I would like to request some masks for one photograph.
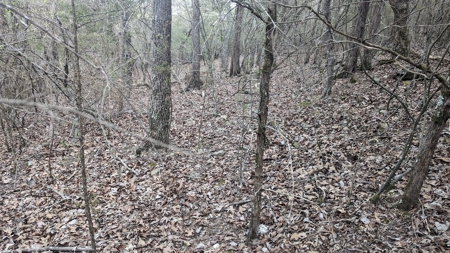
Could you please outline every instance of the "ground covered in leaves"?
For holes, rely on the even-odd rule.
[[[145,85],[135,88],[131,99],[133,107],[121,113],[106,113],[102,116],[126,131],[112,130],[93,122],[86,123],[86,158],[97,246],[103,252],[398,252],[442,252],[450,250],[449,212],[450,208],[449,154],[450,130],[446,129],[441,138],[422,191],[420,206],[410,212],[403,212],[394,208],[405,185],[406,178],[401,179],[394,188],[382,196],[379,205],[372,205],[369,200],[388,176],[398,159],[413,123],[399,103],[362,73],[357,73],[354,78],[337,80],[331,99],[320,100],[324,69],[292,65],[280,68],[274,73],[272,81],[265,158],[262,224],[268,229],[257,239],[247,244],[247,233],[251,207],[258,99],[258,80],[252,75],[231,79],[217,73],[202,90],[185,93],[182,84],[173,84],[173,115],[171,138],[173,149],[168,152],[149,152],[138,158],[134,153],[141,141],[136,135],[144,135],[149,91]],[[72,116],[65,112],[55,112],[58,117],[52,120],[47,112],[29,115],[21,131],[27,145],[13,153],[1,145],[0,176],[0,250],[6,250],[48,246],[89,246],[88,230],[83,206],[77,144],[73,141]],[[412,117],[417,116],[422,96],[422,84],[411,81],[398,83],[388,76],[396,71],[392,66],[380,66],[369,73],[381,84],[398,93],[406,102]],[[413,165],[418,146],[417,135],[411,151],[402,168],[403,172]],[[54,127],[53,142],[50,133],[51,121]],[[56,180],[51,181],[49,166]]]

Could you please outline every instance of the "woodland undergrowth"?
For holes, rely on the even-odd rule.
[[[258,95],[258,82],[253,75],[230,78],[218,73],[200,90],[184,92],[184,84],[174,84],[172,88],[173,110],[171,136],[171,145],[178,148],[166,152],[149,152],[140,157],[133,155],[141,140],[129,133],[144,134],[149,88],[142,85],[133,89],[130,101],[138,111],[128,110],[114,114],[114,102],[104,118],[130,132],[118,132],[86,120],[86,161],[97,245],[102,252],[377,252],[385,251],[420,252],[443,252],[450,249],[449,212],[450,176],[450,135],[448,129],[441,138],[422,191],[420,207],[406,213],[394,208],[406,183],[403,178],[383,196],[377,206],[368,201],[388,176],[400,154],[413,124],[399,103],[392,99],[387,107],[390,96],[359,71],[352,79],[338,79],[333,88],[333,95],[327,100],[320,99],[325,70],[314,65],[300,66],[286,64],[274,72],[271,87],[265,158],[262,223],[267,227],[267,232],[247,246],[246,235],[251,212],[252,176],[254,165]],[[1,146],[0,158],[0,250],[46,246],[87,246],[89,241],[87,225],[84,213],[76,143],[69,138],[72,122],[70,113],[56,112],[53,147],[50,153],[50,115],[40,111],[35,114],[28,114],[23,130],[28,145],[14,155]],[[416,116],[419,111],[422,91],[420,82],[402,81],[396,90]],[[392,91],[398,82],[389,77],[396,70],[387,64],[368,73]],[[402,167],[403,172],[414,164],[418,144],[417,135],[411,151]],[[49,162],[55,179],[49,177]]]

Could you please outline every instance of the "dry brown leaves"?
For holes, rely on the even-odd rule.
[[[232,79],[216,76],[214,83],[200,91],[184,93],[179,85],[173,87],[173,120],[171,133],[172,143],[183,151],[151,152],[139,158],[134,157],[134,151],[140,141],[126,133],[103,130],[94,123],[87,123],[86,147],[92,207],[98,247],[104,252],[377,252],[385,251],[432,252],[449,250],[449,172],[450,135],[446,134],[441,139],[422,192],[421,205],[407,214],[392,207],[401,195],[406,179],[401,179],[396,188],[383,195],[381,204],[374,206],[367,201],[384,181],[397,160],[412,125],[398,103],[392,100],[388,111],[385,106],[389,97],[362,74],[356,74],[357,83],[340,80],[336,81],[332,98],[326,101],[318,99],[321,87],[319,70],[284,68],[274,73],[271,89],[270,112],[267,134],[269,140],[265,155],[264,207],[261,220],[268,230],[256,241],[246,244],[246,234],[251,212],[250,200],[252,196],[252,177],[258,96],[256,81],[245,77]],[[86,246],[89,241],[84,213],[76,145],[69,138],[71,117],[67,115],[59,115],[65,120],[57,124],[53,152],[49,154],[49,126],[44,114],[33,117],[23,129],[29,144],[22,154],[17,154],[15,171],[12,154],[2,149],[0,167],[1,175],[0,206],[0,248],[4,250],[45,246]],[[134,133],[144,133],[145,119],[130,111],[113,117],[112,122]],[[405,81],[400,88],[401,94],[407,93],[408,106],[416,113],[421,96],[420,87]],[[135,89],[132,100],[135,107],[144,112],[148,101],[146,87]],[[396,83],[386,76],[394,70],[381,68],[370,73],[392,90]],[[417,149],[416,142],[403,168],[412,166]],[[50,184],[48,165],[49,156],[56,181]]]

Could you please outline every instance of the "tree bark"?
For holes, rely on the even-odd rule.
[[[235,22],[234,35],[232,53],[231,63],[230,70],[230,76],[236,76],[240,74],[241,73],[240,58],[241,51],[240,46],[241,34],[243,18],[243,12],[244,10],[242,6],[238,5],[236,7],[236,18]]]
[[[373,38],[375,37],[379,27],[385,5],[385,2],[386,1],[382,0],[377,2],[373,10],[373,14],[372,22],[369,33],[370,37]],[[361,59],[361,67],[364,69],[368,70],[372,69],[372,61],[375,54],[375,51],[371,49],[365,48],[363,50],[363,55]]]
[[[329,26],[325,26],[325,35],[324,35],[327,46],[327,73],[326,80],[322,94],[322,98],[329,97],[331,94],[333,81],[334,79],[334,67],[335,63],[334,50],[334,43],[332,30]],[[323,9],[323,13],[326,20],[330,25],[331,23],[331,12],[330,10],[331,0],[324,0]]]
[[[200,32],[200,7],[199,0],[192,0],[192,4],[193,14],[191,26],[192,46],[193,49],[192,54],[192,66],[191,75],[188,86],[186,90],[195,89],[199,89],[204,85],[200,78],[200,67],[201,55]]]
[[[121,24],[121,44],[120,42],[121,50],[121,63],[123,67],[122,72],[122,77],[121,75],[123,85],[126,93],[120,96],[119,105],[119,112],[123,110],[124,106],[124,99],[128,99],[130,96],[132,81],[132,75],[133,63],[131,59],[131,49],[130,51],[131,43],[131,35],[129,30],[130,14],[129,8],[124,0],[122,0],[122,6],[123,10]]]
[[[269,93],[270,84],[272,69],[274,61],[273,45],[274,29],[274,22],[276,22],[276,3],[270,2],[267,8],[268,17],[266,23],[264,50],[264,62],[261,71],[260,96],[258,119],[257,146],[256,147],[256,165],[254,179],[254,187],[253,210],[249,231],[248,238],[250,240],[257,237],[258,229],[260,225],[261,207],[261,196],[263,181],[263,158],[266,140],[266,135],[265,131],[268,115]]]
[[[224,22],[225,28],[222,45],[221,60],[221,67],[222,71],[226,72],[228,68],[229,48],[229,44],[231,35],[232,27],[230,24],[230,15],[228,15],[228,12],[230,8],[229,2],[225,3],[225,7]]]
[[[393,41],[392,49],[398,53],[406,57],[409,55],[410,44],[408,24],[408,18],[410,14],[409,11],[409,6],[410,0],[389,0],[392,9],[394,14],[394,21],[391,32]]]
[[[311,33],[311,39],[307,42],[305,46],[306,48],[306,52],[304,62],[304,64],[308,64],[310,60],[311,56],[316,50],[317,49],[315,43],[316,34],[316,30],[318,26],[318,21],[317,17],[314,21]],[[319,13],[322,0],[319,0],[319,2],[317,6],[317,13],[318,11]]]
[[[92,219],[90,207],[90,196],[89,192],[87,188],[87,177],[85,161],[85,153],[84,130],[83,118],[77,115],[78,121],[77,119],[78,125],[77,126],[79,134],[78,139],[80,147],[79,148],[79,155],[81,171],[83,195],[85,204],[85,213],[88,224],[90,238],[92,250],[95,253],[96,249],[95,233],[93,224]],[[81,73],[79,52],[78,37],[78,27],[77,18],[74,0],[71,0],[72,13],[73,21],[73,42],[75,55],[74,70],[74,79],[76,86],[76,106],[78,111],[81,112],[83,111],[83,101],[82,92]]]
[[[441,133],[445,126],[447,121],[450,116],[450,92],[446,89],[442,103],[437,110],[435,110],[427,127],[427,132],[423,138],[422,143],[419,147],[419,152],[417,158],[418,159],[411,173],[404,193],[402,197],[402,201],[398,208],[405,210],[410,210],[418,204],[420,195],[420,191],[428,172],[430,162],[431,162],[435,150]]]
[[[365,29],[366,22],[370,5],[370,1],[365,0],[361,0],[358,11],[358,16],[355,27],[353,32],[353,36],[359,39],[360,41],[363,40]],[[347,58],[346,73],[345,77],[356,71],[357,64],[357,60],[359,55],[359,46],[355,43],[351,43],[351,46],[348,52]]]
[[[7,24],[5,16],[5,10],[4,8],[0,8],[0,47],[1,45],[3,49],[4,38],[4,34],[6,34],[7,28]]]
[[[144,140],[136,151],[136,155],[140,155],[143,151],[148,151],[151,147],[158,148],[166,148],[169,143],[169,134],[171,119],[172,102],[171,101],[171,84],[170,80],[171,74],[171,26],[172,20],[171,11],[172,0],[161,0],[153,2],[153,13],[152,26],[153,30],[152,39],[153,47],[152,73],[151,87],[152,89],[149,113],[149,129],[147,135],[150,139]]]

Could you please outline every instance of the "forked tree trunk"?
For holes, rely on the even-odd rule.
[[[171,24],[172,20],[171,11],[172,0],[161,0],[153,2],[153,15],[152,24],[153,30],[152,39],[153,47],[152,76],[151,85],[152,89],[149,113],[149,128],[147,136],[155,141],[144,140],[136,151],[136,155],[140,155],[143,151],[148,151],[152,146],[155,148],[166,148],[169,143],[169,134],[171,119],[172,102],[171,101],[171,84],[170,80],[171,76]]]
[[[355,27],[352,35],[360,40],[362,40],[364,36],[366,22],[370,5],[370,1],[365,0],[361,0],[359,7],[358,14],[358,18],[357,18]],[[357,60],[359,55],[359,45],[355,43],[352,43],[347,55],[346,76],[347,76],[356,71],[357,64]]]
[[[200,32],[200,7],[199,0],[192,0],[192,4],[193,14],[191,26],[192,40],[192,49],[193,47],[192,56],[192,65],[191,76],[188,86],[186,90],[194,89],[198,89],[202,87],[203,83],[200,78],[200,67],[201,55]]]
[[[393,47],[392,45],[393,50],[400,54],[404,56],[408,56],[409,54],[410,43],[409,34],[409,30],[407,25],[408,21],[409,14],[409,6],[410,0],[389,0],[392,9],[394,14],[394,22],[392,26],[391,31],[393,42]]]
[[[244,10],[242,6],[238,5],[236,7],[236,18],[235,22],[234,35],[232,51],[231,63],[230,70],[230,76],[235,76],[241,74],[240,57],[241,51],[240,46],[241,34],[243,18],[243,12]]]
[[[405,210],[409,210],[416,206],[419,201],[420,191],[428,172],[429,165],[432,159],[441,133],[445,126],[447,121],[450,116],[450,95],[449,91],[445,91],[445,98],[441,105],[434,113],[431,118],[431,120],[428,124],[427,128],[427,132],[419,147],[419,152],[417,158],[418,159],[411,173],[404,193],[402,197],[402,201],[398,208]]]
[[[322,98],[329,97],[331,94],[332,86],[334,78],[334,67],[335,63],[334,50],[334,44],[333,35],[331,27],[326,25],[325,28],[325,35],[324,35],[327,47],[327,55],[326,53],[327,61],[327,73],[326,80],[322,94]],[[327,23],[331,24],[331,12],[330,10],[331,0],[324,0],[323,11],[324,16],[327,22]]]
[[[264,49],[264,62],[261,71],[260,96],[258,119],[257,144],[256,149],[256,165],[254,179],[254,187],[253,210],[249,230],[248,239],[250,240],[257,237],[258,229],[260,225],[261,207],[261,197],[263,181],[263,157],[265,148],[266,136],[265,129],[268,115],[269,93],[270,84],[272,69],[274,61],[273,47],[274,27],[274,22],[276,22],[276,6],[274,2],[268,3],[267,12],[269,14],[266,25]]]

